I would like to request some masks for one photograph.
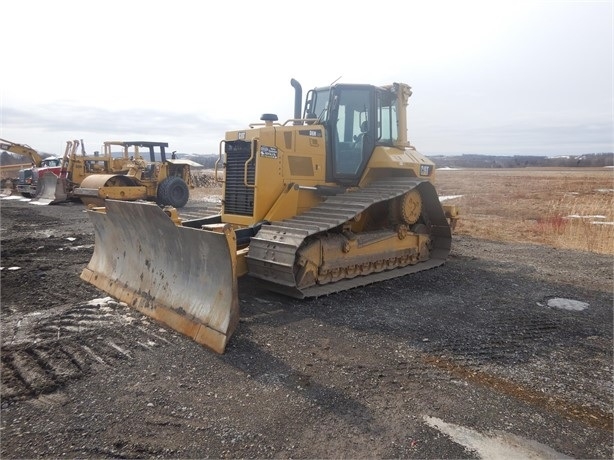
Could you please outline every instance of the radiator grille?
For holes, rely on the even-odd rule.
[[[225,147],[226,159],[226,168],[224,206],[225,213],[247,216],[253,215],[254,199],[254,189],[250,187],[246,187],[244,183],[244,170],[245,164],[250,156],[250,142],[236,141],[234,142],[227,142]],[[255,176],[255,169],[256,157],[249,163],[247,178],[249,184],[254,184]]]

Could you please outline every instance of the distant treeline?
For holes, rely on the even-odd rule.
[[[429,156],[430,159],[436,163],[437,167],[494,168],[539,167],[595,167],[614,166],[614,153],[597,153],[572,156],[548,157],[544,156],[509,156],[475,155],[470,154],[454,156]],[[208,169],[214,168],[218,155],[195,155],[193,154],[188,157]]]
[[[191,154],[185,157],[189,159],[198,163],[207,169],[212,169],[215,167],[215,163],[218,159],[220,155],[213,155],[211,154],[207,155],[203,155]],[[184,158],[182,154],[177,158]]]
[[[26,164],[30,162],[29,158],[25,156],[11,154],[3,150],[0,156],[0,165],[5,166],[15,164]]]
[[[437,155],[428,157],[435,163],[438,168],[448,167],[483,168],[505,168],[528,167],[595,167],[614,166],[614,153],[592,153],[588,154],[552,157],[540,156],[503,156],[468,154],[452,156]],[[214,168],[219,155],[178,154],[178,158],[187,158],[200,164],[205,168],[210,169]],[[22,156],[16,155],[3,151],[0,155],[0,165],[27,163],[28,159]]]
[[[529,167],[597,167],[614,166],[614,153],[591,153],[593,154],[573,155],[552,157],[540,156],[523,156],[519,155],[511,156],[477,155],[471,154],[467,154],[455,156],[428,156],[439,168],[450,167],[461,168],[506,168]]]
[[[216,160],[218,159],[218,155],[208,154],[210,155],[184,154],[179,153],[177,158],[187,158],[200,164],[204,167],[210,169],[214,168]],[[29,161],[28,157],[10,153],[3,150],[0,154],[0,165],[4,166],[14,164],[28,163]],[[44,158],[48,157],[52,155],[41,153],[41,157]]]

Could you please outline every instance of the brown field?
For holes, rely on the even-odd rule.
[[[528,168],[524,169],[478,169],[438,170],[435,183],[440,196],[461,195],[460,197],[445,201],[446,204],[459,205],[461,217],[454,232],[460,234],[500,241],[540,243],[558,248],[582,250],[606,254],[614,254],[614,170],[610,168]]]
[[[481,169],[437,170],[435,184],[440,197],[462,195],[443,203],[458,205],[461,216],[454,233],[498,241],[539,243],[557,248],[574,249],[614,255],[614,170],[609,168],[515,168],[511,169]],[[222,195],[221,187],[197,187],[190,195],[195,199],[202,199],[207,195]]]

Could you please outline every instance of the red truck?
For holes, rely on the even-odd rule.
[[[40,166],[34,166],[20,170],[18,178],[17,189],[24,197],[32,197],[36,196],[38,179],[44,172],[51,172],[57,176],[59,176],[61,171],[62,159],[55,157],[51,157],[40,160]]]
[[[26,197],[33,197],[36,195],[38,178],[44,173],[49,171],[59,176],[61,169],[62,159],[57,157],[42,158],[38,151],[26,144],[19,144],[4,139],[0,139],[0,149],[9,152],[24,156],[29,158],[32,166],[19,170],[16,190]]]

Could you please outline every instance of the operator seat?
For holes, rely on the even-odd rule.
[[[354,148],[359,150],[362,151],[362,149],[363,139],[366,134],[368,130],[368,123],[366,120],[361,123],[360,128],[360,132],[358,135],[354,136],[354,145],[353,143]]]

